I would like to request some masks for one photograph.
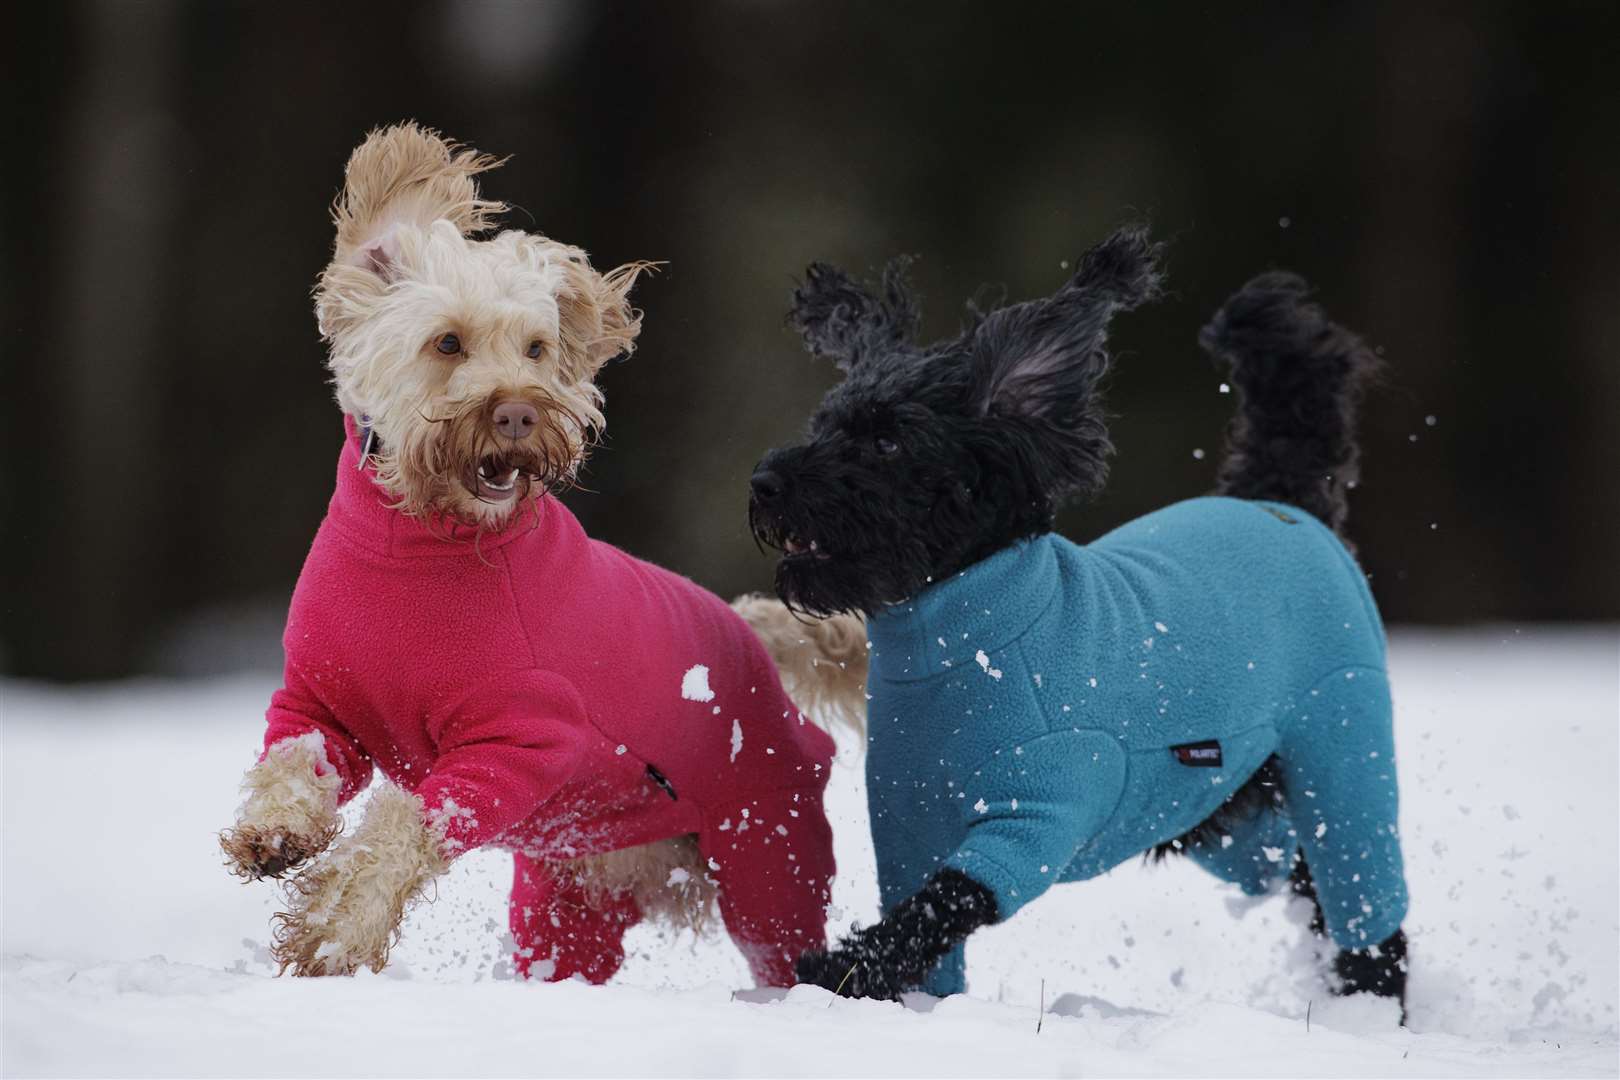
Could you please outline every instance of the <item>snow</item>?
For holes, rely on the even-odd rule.
[[[1620,628],[1399,632],[1392,643],[1405,835],[1413,898],[1411,1028],[1395,1028],[1386,1002],[1329,999],[1310,986],[1298,908],[1279,897],[1248,899],[1179,861],[1155,869],[1130,864],[1097,881],[1060,886],[969,944],[969,996],[937,1002],[916,995],[903,1004],[834,1000],[820,989],[733,993],[748,982],[730,943],[635,929],[625,969],[609,987],[513,982],[503,935],[510,861],[491,850],[467,854],[410,920],[388,970],[341,980],[274,979],[265,948],[274,889],[239,884],[221,868],[213,834],[230,821],[273,680],[260,677],[71,690],[0,681],[0,750],[3,754],[3,1044],[0,1073],[11,1075],[809,1075],[1616,1076],[1620,979],[1620,806],[1616,792]],[[877,897],[857,754],[835,766],[829,798],[843,872],[832,897],[840,925],[871,920]]]
[[[715,695],[708,682],[709,668],[704,665],[695,665],[684,673],[681,686],[681,695],[683,699],[700,702],[708,702],[713,700]]]

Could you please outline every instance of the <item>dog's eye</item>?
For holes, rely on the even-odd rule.
[[[880,455],[886,456],[895,453],[899,448],[897,443],[893,440],[886,437],[880,436],[875,439],[874,444],[875,448]]]
[[[459,354],[463,349],[459,337],[453,333],[446,333],[435,341],[435,347],[438,352],[446,356]]]
[[[530,342],[526,351],[526,356],[531,359],[539,359],[544,349],[542,344],[538,339]]]

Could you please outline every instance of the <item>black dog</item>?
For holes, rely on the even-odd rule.
[[[749,523],[759,541],[783,552],[775,582],[782,599],[806,613],[865,612],[871,624],[873,661],[868,782],[886,916],[799,963],[799,978],[853,996],[892,997],[906,989],[961,990],[961,944],[976,928],[1002,919],[1052,882],[1090,877],[1134,853],[1185,854],[1256,893],[1287,875],[1294,891],[1316,903],[1315,931],[1338,942],[1337,989],[1405,998],[1405,895],[1394,825],[1394,780],[1380,624],[1339,533],[1357,464],[1353,414],[1375,359],[1354,336],[1327,321],[1292,274],[1263,274],[1234,296],[1201,335],[1204,346],[1229,363],[1238,408],[1214,500],[1193,500],[1083,549],[1049,536],[1059,504],[1100,491],[1112,449],[1100,404],[1109,319],[1159,295],[1161,249],[1141,227],[1126,227],[1086,254],[1073,278],[1051,297],[971,315],[961,336],[923,348],[912,341],[918,318],[898,260],[870,292],[836,269],[816,263],[796,292],[790,320],[816,355],[831,359],[847,374],[812,417],[807,443],[767,453],[753,476]],[[1350,747],[1296,704],[1279,714],[1207,718],[1209,708],[1243,714],[1262,699],[1239,689],[1188,721],[1199,738],[1167,743],[1168,685],[1243,684],[1243,675],[1209,679],[1228,641],[1175,640],[1140,700],[1091,696],[1130,706],[1085,729],[1055,716],[1060,672],[1079,662],[1149,667],[1134,651],[1154,644],[1087,612],[1119,598],[1074,584],[1087,561],[1161,559],[1176,557],[1244,560],[1258,547],[1302,562],[1299,590],[1333,576],[1334,604],[1354,613],[1356,645],[1324,645],[1336,683],[1321,700],[1309,682],[1272,684],[1277,694],[1310,694],[1320,714],[1344,715],[1363,742]],[[1287,623],[1261,586],[1253,616],[1282,627],[1272,638],[1235,621],[1223,630],[1271,667],[1321,628]],[[1028,743],[984,742],[976,771],[946,762],[944,742],[1004,723],[1017,712]],[[1070,791],[1136,791],[1139,813],[1112,816]],[[1158,583],[1115,573],[1124,608],[1156,596]],[[943,618],[958,635],[925,630],[883,631],[884,624]],[[1353,883],[1343,838],[1368,821],[1358,866]],[[998,619],[1019,619],[1020,639],[995,638]],[[993,615],[974,582],[1004,601]],[[952,726],[921,734],[942,710]],[[1304,856],[1322,864],[1314,883]],[[1253,576],[1272,577],[1263,559]]]

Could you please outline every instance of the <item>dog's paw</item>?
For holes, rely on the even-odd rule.
[[[803,954],[794,966],[798,983],[820,986],[842,997],[893,1000],[906,988],[894,972],[876,959],[853,950],[840,948],[829,952],[818,950]]]
[[[386,963],[407,898],[388,879],[398,877],[371,860],[367,846],[350,838],[288,882],[285,888],[287,909],[273,915],[271,955],[280,972],[300,977],[353,975],[362,965],[379,972]]]
[[[281,972],[301,976],[350,975],[363,966],[378,972],[384,967],[407,908],[422,896],[429,882],[444,871],[448,864],[441,851],[443,836],[425,824],[420,799],[391,784],[385,784],[373,795],[359,827],[286,884],[287,910],[275,915],[271,953]]]
[[[795,964],[795,977],[799,984],[814,985],[836,992],[848,969],[842,972],[836,970],[831,954],[823,950],[816,950],[802,954]]]
[[[341,830],[338,804],[342,781],[327,759],[322,735],[311,733],[274,744],[243,778],[242,785],[246,798],[237,813],[235,823],[218,837],[227,868],[245,881],[279,877],[326,851]]]
[[[340,825],[336,821],[311,833],[296,832],[284,827],[265,827],[242,824],[223,830],[218,837],[227,870],[243,880],[249,882],[268,878],[281,878],[288,870],[294,870],[326,850],[340,831]]]
[[[392,933],[377,934],[368,930],[363,921],[357,925],[336,907],[342,903],[342,889],[329,880],[314,883],[310,893],[297,893],[298,879],[294,881],[295,893],[288,910],[273,915],[273,938],[270,952],[280,974],[290,974],[296,977],[351,976],[364,965],[378,972],[386,964]]]

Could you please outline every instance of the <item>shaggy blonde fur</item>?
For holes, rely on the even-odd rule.
[[[351,974],[363,965],[379,972],[385,964],[407,908],[424,895],[427,885],[447,868],[448,862],[442,853],[443,833],[428,826],[420,798],[386,782],[372,795],[361,822],[352,835],[342,838],[328,855],[294,878],[287,891],[289,910],[275,915],[272,952],[281,972],[291,971],[295,976]]]
[[[475,177],[500,163],[408,122],[371,133],[349,160],[344,189],[334,204],[334,252],[315,289],[317,320],[329,346],[328,364],[339,404],[350,416],[367,419],[379,443],[374,454],[377,481],[407,514],[489,526],[500,525],[541,492],[568,486],[603,430],[602,394],[593,380],[604,363],[634,349],[642,317],[629,303],[629,291],[651,263],[632,262],[604,274],[594,270],[582,248],[512,229],[485,240],[474,235],[494,228],[505,205],[481,198]],[[491,416],[506,401],[532,404],[543,418],[532,434],[514,439],[498,432]],[[478,467],[491,459],[522,480],[510,496],[479,495]],[[457,345],[455,352],[440,351],[449,334]]]
[[[556,863],[558,874],[582,885],[588,901],[595,902],[606,896],[629,894],[644,917],[703,934],[712,923],[718,886],[710,875],[694,834],[657,842]]]
[[[241,781],[246,797],[236,816],[237,824],[219,834],[228,869],[246,881],[279,876],[326,850],[341,829],[337,803],[342,780],[328,762],[321,734],[314,732],[274,744]]]
[[[868,667],[868,642],[864,621],[857,615],[843,614],[820,619],[798,617],[778,599],[760,594],[745,594],[732,602],[733,609],[753,628],[773,658],[787,693],[806,716],[830,731],[832,723],[841,723],[857,734],[864,734],[866,713],[866,682]]]
[[[346,262],[372,261],[365,253],[398,224],[425,226],[442,219],[450,222],[463,235],[491,229],[508,207],[504,203],[482,199],[474,176],[500,166],[504,161],[448,141],[433,130],[408,122],[373,130],[351,156],[345,168],[345,186],[331,208],[336,234],[336,259]]]

